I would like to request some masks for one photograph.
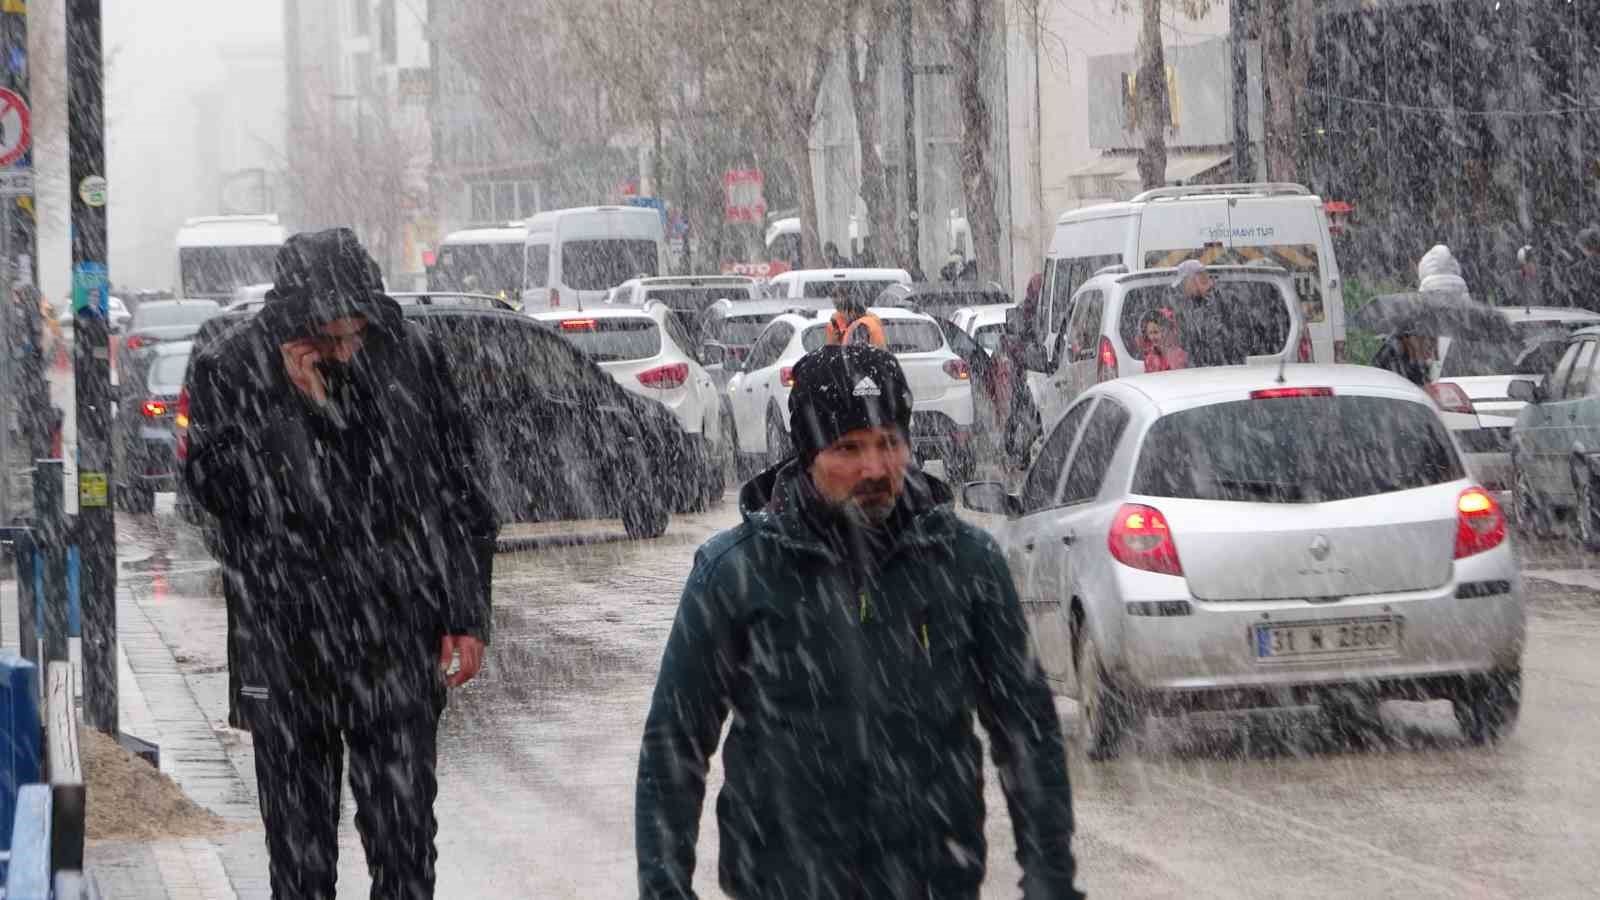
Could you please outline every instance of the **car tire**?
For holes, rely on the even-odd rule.
[[[153,512],[155,504],[155,492],[151,489],[134,486],[126,486],[119,492],[122,496],[122,505],[130,514],[145,515]]]
[[[1077,657],[1077,671],[1080,701],[1080,711],[1077,731],[1086,754],[1092,761],[1114,760],[1120,753],[1124,739],[1133,720],[1133,714],[1125,698],[1110,679],[1100,658],[1097,645],[1092,637],[1085,636]]]
[[[670,513],[646,493],[624,507],[622,518],[625,531],[630,538],[637,540],[660,538],[666,532],[670,519]]]
[[[1596,496],[1595,475],[1580,470],[1574,474],[1577,497],[1573,513],[1576,536],[1585,549],[1592,552],[1600,552],[1600,497]]]
[[[1519,669],[1466,679],[1453,703],[1455,715],[1465,738],[1472,744],[1480,745],[1496,743],[1513,731],[1520,715],[1521,692],[1521,674]]]
[[[788,459],[793,453],[792,442],[789,435],[783,428],[780,417],[774,411],[769,411],[766,428],[767,440],[766,467],[770,468]]]
[[[720,505],[725,495],[727,484],[727,463],[725,451],[721,448],[714,447],[702,436],[699,443],[701,466],[701,494],[699,509],[704,510]]]
[[[1555,517],[1549,503],[1532,484],[1520,465],[1514,464],[1512,491],[1512,504],[1517,528],[1522,534],[1541,539],[1554,538],[1555,526]]]

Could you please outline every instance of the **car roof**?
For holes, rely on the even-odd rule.
[[[839,268],[835,269],[815,269],[793,270],[774,277],[790,280],[804,280],[808,281],[833,279],[845,281],[856,280],[890,280],[905,281],[909,280],[909,273],[902,269],[886,268]]]
[[[746,286],[755,284],[755,279],[748,276],[730,274],[730,275],[684,276],[660,276],[629,279],[644,287],[661,286],[677,286],[690,287],[707,286],[711,287],[722,286]]]
[[[868,312],[876,316],[883,321],[923,321],[937,325],[937,320],[933,317],[915,310],[893,307],[875,307],[869,307]],[[784,320],[809,326],[824,324],[828,321],[828,317],[823,315],[808,315],[792,312],[786,312],[777,316],[777,320]],[[827,310],[817,310],[819,314]]]
[[[994,283],[962,282],[914,282],[912,283],[898,283],[885,288],[885,292],[892,291],[913,297],[947,295],[969,295],[976,294],[1009,296],[1001,285]]]
[[[977,320],[986,322],[993,321],[1003,322],[1006,317],[1006,312],[1017,307],[1015,303],[967,306],[953,311],[952,315],[965,314],[972,316]]]
[[[817,310],[832,309],[832,300],[825,298],[808,298],[748,300],[729,298],[722,298],[727,302],[720,301],[706,308],[705,313],[716,313],[725,317],[733,317],[747,315],[776,315],[798,309]]]
[[[1093,392],[1109,391],[1140,396],[1146,403],[1165,411],[1203,405],[1261,389],[1309,387],[1328,387],[1360,394],[1389,394],[1431,403],[1426,394],[1409,381],[1384,369],[1361,365],[1292,363],[1283,366],[1268,364],[1187,369],[1115,379],[1089,389]]]
[[[1575,331],[1569,336],[1574,337],[1580,337],[1600,336],[1600,326],[1590,326]]]
[[[578,318],[604,319],[639,318],[654,318],[644,306],[608,306],[583,309],[572,309],[541,311],[533,314],[532,318],[542,321],[560,321]]]
[[[392,293],[388,295],[403,307],[414,306],[448,306],[516,310],[515,306],[501,298],[488,294],[454,291],[425,291],[421,292],[404,292]],[[441,303],[436,301],[447,298],[454,302]]]
[[[168,341],[159,343],[151,348],[151,357],[186,355],[192,353],[194,341],[190,340],[182,340],[180,341]]]
[[[1600,314],[1586,310],[1564,307],[1538,307],[1508,306],[1501,307],[1499,311],[1514,324],[1520,322],[1536,322],[1540,321],[1571,322],[1592,321],[1600,326]]]
[[[159,300],[153,300],[145,301],[139,304],[139,309],[151,309],[184,306],[209,306],[221,308],[221,304],[216,300],[204,298],[181,298],[183,299]]]

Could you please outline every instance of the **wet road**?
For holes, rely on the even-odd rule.
[[[1101,897],[1359,897],[1592,896],[1600,882],[1600,786],[1591,762],[1600,734],[1600,592],[1600,573],[1578,572],[1585,559],[1549,546],[1532,555],[1524,712],[1519,729],[1498,748],[1465,746],[1446,704],[1387,704],[1387,745],[1359,750],[1330,743],[1313,715],[1223,716],[1153,723],[1141,743],[1115,763],[1091,763],[1072,752],[1081,887]],[[730,504],[714,514],[678,518],[662,541],[537,549],[499,557],[496,576],[496,630],[486,674],[456,695],[444,721],[441,752],[439,897],[633,897],[632,800],[638,740],[658,659],[696,546],[735,518]],[[125,566],[124,581],[140,593],[164,635],[202,674],[220,662],[220,605],[193,535],[174,520],[166,497],[157,516],[121,522],[124,560],[155,553],[154,559]],[[1017,872],[1005,809],[991,772],[989,783],[990,876],[985,897],[1015,897]],[[346,822],[340,896],[365,896],[366,883],[353,830]],[[715,820],[709,803],[702,824],[698,889],[715,897]],[[1063,699],[1058,705],[1069,733],[1077,722],[1076,704]]]

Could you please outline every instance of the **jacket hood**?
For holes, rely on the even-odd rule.
[[[404,318],[398,304],[384,294],[381,270],[349,228],[293,234],[277,252],[275,284],[265,295],[266,303],[260,315],[264,325],[278,340],[285,341],[307,336],[321,324],[343,318],[361,317],[387,331],[398,331]]]
[[[1463,278],[1460,264],[1446,245],[1440,244],[1431,248],[1420,260],[1417,267],[1420,292],[1446,292],[1467,293],[1467,284]]]
[[[739,507],[745,522],[760,530],[772,532],[792,544],[827,553],[820,538],[803,521],[798,506],[801,501],[800,479],[808,477],[798,459],[789,459],[757,475],[744,485],[739,494]],[[910,526],[893,537],[897,544],[911,539],[933,539],[950,527],[943,517],[949,515],[955,494],[945,482],[914,468],[907,473],[905,489],[899,502],[909,514]]]

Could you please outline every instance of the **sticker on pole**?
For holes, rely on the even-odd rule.
[[[0,89],[0,167],[10,166],[22,158],[28,151],[31,145],[31,115],[26,101],[16,92],[6,89]]]
[[[104,508],[108,506],[108,483],[107,474],[100,472],[79,472],[79,506],[84,509],[91,508]]]
[[[109,308],[109,284],[108,269],[103,263],[93,262],[83,262],[74,267],[72,282],[72,300],[74,313],[82,311],[91,316],[106,316]]]
[[[83,203],[92,208],[104,207],[107,202],[107,182],[104,177],[97,175],[90,175],[81,180],[78,190],[79,196]]]

